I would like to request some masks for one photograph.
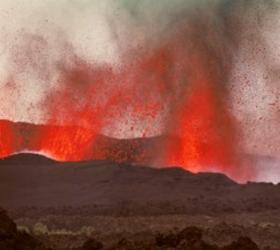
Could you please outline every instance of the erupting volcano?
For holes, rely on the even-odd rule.
[[[185,28],[185,22],[177,26],[182,27],[164,42],[160,48],[146,49],[132,58],[120,69],[116,70],[91,66],[73,57],[73,69],[62,69],[58,89],[47,96],[45,103],[49,117],[47,125],[34,129],[24,125],[14,128],[12,123],[3,122],[1,129],[2,139],[2,147],[1,156],[3,157],[21,150],[28,150],[46,153],[51,157],[63,161],[78,161],[107,158],[121,162],[134,161],[138,163],[165,166],[181,166],[192,171],[207,171],[214,167],[217,170],[230,173],[227,169],[234,168],[237,163],[234,140],[236,131],[234,120],[226,105],[226,88],[222,82],[223,78],[219,72],[223,58],[215,59],[209,50],[204,41],[200,39],[197,29]],[[140,138],[147,138],[155,134],[166,138],[152,148],[138,150],[137,140],[131,140],[131,145],[127,152],[118,145],[111,145],[110,140],[106,143],[99,143],[97,138],[107,128],[113,135],[114,124],[124,120],[131,123],[131,130],[142,125]],[[201,30],[206,22],[200,20]],[[192,38],[190,43],[185,38]],[[154,156],[144,157],[149,154]],[[150,162],[143,160],[148,158]]]
[[[0,157],[4,158],[17,152],[28,151],[42,153],[60,161],[78,161],[102,159],[139,164],[146,164],[157,167],[178,166],[194,172],[216,171],[224,173],[239,181],[254,180],[256,174],[253,169],[243,167],[245,163],[242,158],[244,146],[240,123],[233,110],[232,86],[230,82],[235,52],[239,50],[239,38],[241,41],[242,22],[236,22],[233,15],[227,17],[223,14],[230,8],[233,14],[236,6],[218,7],[214,4],[206,9],[203,4],[186,6],[179,12],[178,8],[170,9],[170,17],[164,23],[161,14],[155,15],[151,20],[147,18],[142,26],[137,23],[136,16],[144,13],[136,13],[134,19],[132,10],[128,11],[122,22],[129,18],[134,31],[127,25],[123,29],[118,27],[118,21],[106,20],[114,43],[113,49],[120,52],[110,60],[99,61],[100,54],[95,50],[96,58],[86,58],[85,53],[76,49],[75,44],[67,35],[62,33],[53,43],[52,34],[57,34],[58,28],[51,22],[45,20],[44,25],[47,35],[18,30],[16,34],[18,41],[9,57],[13,62],[12,67],[17,68],[8,72],[6,79],[1,79],[3,91],[22,94],[25,87],[21,82],[26,80],[21,74],[28,71],[39,82],[44,82],[45,86],[44,93],[34,107],[32,101],[28,108],[28,116],[39,109],[44,118],[42,122],[30,121],[23,123],[1,120],[0,125]],[[151,27],[151,34],[145,31],[150,21],[155,25],[161,21],[160,27]],[[52,56],[58,51],[60,56]],[[126,2],[128,10],[130,5]]]
[[[0,0],[0,249],[74,250],[205,249],[219,250],[223,249],[280,250],[280,130],[280,2],[276,0],[45,0]]]

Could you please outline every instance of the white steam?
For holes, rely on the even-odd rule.
[[[0,0],[0,119],[18,120],[39,123],[45,123],[42,102],[48,92],[55,90],[60,71],[61,64],[71,66],[74,54],[93,65],[110,65],[117,69],[125,64],[125,59],[131,50],[145,46],[156,47],[175,26],[173,25],[184,16],[185,10],[197,3],[205,4],[205,8],[209,7],[207,3],[218,6],[226,1],[164,0],[52,0]],[[230,81],[231,85],[232,108],[241,126],[246,151],[253,153],[269,155],[275,157],[280,156],[280,135],[279,131],[280,115],[280,12],[279,8],[273,11],[256,4],[256,8],[246,17],[240,17],[240,21],[244,27],[238,50],[235,55],[233,68]],[[119,124],[114,124],[118,131],[126,132],[131,125],[125,115],[126,124],[121,119]]]

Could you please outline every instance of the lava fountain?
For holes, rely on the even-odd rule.
[[[233,61],[233,54],[239,48],[235,38],[229,30],[234,28],[238,34],[240,24],[225,17],[221,6],[211,5],[207,8],[203,5],[193,6],[176,13],[180,18],[170,20],[165,27],[157,30],[160,40],[146,33],[141,25],[136,26],[131,35],[125,32],[126,43],[118,35],[118,29],[108,20],[110,29],[115,36],[116,47],[120,50],[120,63],[116,66],[107,62],[102,64],[93,60],[87,60],[73,48],[72,40],[62,34],[55,45],[59,50],[63,50],[63,56],[51,66],[55,68],[55,77],[50,77],[52,71],[46,67],[48,59],[42,57],[49,54],[50,47],[48,39],[41,34],[18,36],[24,40],[24,46],[19,45],[21,58],[17,63],[29,65],[49,85],[38,107],[44,115],[43,125],[13,123],[2,120],[0,124],[0,157],[5,157],[16,152],[30,150],[44,153],[51,157],[61,161],[79,161],[95,159],[108,159],[120,162],[126,162],[158,166],[180,166],[193,172],[208,171],[218,171],[229,175],[239,181],[253,179],[255,174],[253,170],[243,169],[240,155],[242,151],[242,142],[239,136],[239,125],[230,107],[232,99],[230,93],[229,77]],[[28,53],[30,47],[25,44],[35,44],[37,48]],[[139,42],[135,45],[132,40],[134,34]],[[12,73],[9,78],[16,82],[16,78]],[[126,50],[122,49],[122,44],[126,44]],[[156,18],[153,25],[159,25]],[[27,66],[22,64],[23,72]],[[5,84],[6,89],[11,85]]]

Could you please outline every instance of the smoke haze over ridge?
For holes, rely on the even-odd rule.
[[[278,1],[206,1],[147,1],[118,1],[108,0],[104,1],[52,0],[40,2],[34,0],[12,1],[1,0],[0,5],[0,118],[16,121],[27,121],[33,123],[51,123],[74,124],[93,128],[99,132],[118,138],[152,136],[171,131],[179,134],[189,131],[185,136],[185,141],[192,141],[191,134],[204,129],[206,134],[211,132],[216,135],[210,138],[210,145],[216,143],[220,146],[223,140],[234,140],[234,148],[228,150],[231,152],[236,150],[277,157],[280,155],[280,137],[278,131],[278,126],[280,119],[280,87],[279,83],[280,47],[278,36],[280,29],[279,19],[280,11]],[[182,115],[187,114],[193,122],[189,126],[188,119]],[[199,131],[198,139],[202,140],[205,135]],[[212,120],[208,125],[203,124],[208,120]],[[96,116],[103,118],[96,122]],[[176,123],[184,124],[177,127]],[[194,156],[198,153],[193,149]],[[95,110],[89,114],[88,110]],[[200,115],[205,117],[202,121]],[[204,107],[210,107],[208,111]]]

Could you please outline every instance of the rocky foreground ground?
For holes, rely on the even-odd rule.
[[[205,231],[197,227],[187,227],[182,230],[179,230],[167,233],[158,233],[154,235],[149,232],[142,234],[142,239],[129,236],[120,238],[110,246],[106,246],[107,242],[105,243],[92,237],[85,238],[83,243],[78,247],[64,246],[60,248],[58,246],[52,247],[49,246],[51,241],[51,234],[42,231],[38,235],[38,230],[28,234],[23,228],[19,229],[13,221],[9,218],[4,210],[0,210],[0,250],[48,250],[63,249],[82,250],[121,249],[125,250],[142,249],[156,249],[161,250],[165,249],[206,250],[233,250],[237,249],[246,250],[256,250],[261,249],[248,237],[239,237],[231,243],[223,247],[219,247],[215,244],[211,244],[203,239]],[[64,234],[57,235],[62,238],[67,236],[71,243],[71,238],[75,238],[73,234],[64,232]]]
[[[237,184],[222,174],[205,173],[196,175],[178,168],[168,169],[154,169],[105,161],[94,161],[75,163],[59,163],[40,156],[30,155],[19,155],[0,161],[0,206],[6,210],[14,222],[1,210],[0,227],[0,249],[24,249],[52,249],[56,250],[93,249],[206,249],[243,249],[280,250],[280,245],[280,185],[260,183]]]

